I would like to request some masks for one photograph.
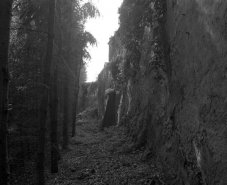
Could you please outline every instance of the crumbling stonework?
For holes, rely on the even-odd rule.
[[[173,90],[169,92],[169,109],[174,110],[174,125],[179,136],[179,141],[182,146],[182,150],[186,162],[190,163],[196,160],[197,166],[201,171],[204,184],[226,184],[227,179],[226,162],[227,148],[225,147],[226,143],[226,129],[227,131],[226,121],[227,115],[226,111],[227,106],[226,102],[227,84],[226,73],[227,65],[226,60],[227,42],[226,38],[227,34],[226,24],[227,20],[227,2],[223,0],[215,1],[202,1],[198,0],[190,1],[182,0],[184,1],[169,1],[167,5],[167,26],[170,48],[170,53],[171,74],[169,87]],[[182,170],[189,171],[182,163]]]
[[[105,128],[116,125],[116,105],[115,107],[116,101],[116,92],[113,90],[107,93],[108,96],[107,103],[105,111],[104,117],[101,124],[101,130],[105,130],[103,129]]]
[[[104,68],[100,73],[98,77],[98,101],[99,117],[101,121],[102,119],[102,125],[106,125],[105,121],[113,118],[108,118],[109,112],[108,114],[110,108],[114,112],[115,118],[113,119],[114,123],[109,124],[112,125],[116,125],[118,122],[118,112],[119,106],[123,92],[118,88],[117,90],[116,85],[117,84],[112,75],[110,68],[111,68],[111,64],[120,56],[124,53],[124,49],[122,47],[120,43],[119,37],[115,36],[114,36],[110,38],[109,45],[109,62],[105,64]],[[111,95],[108,95],[108,94],[107,91],[111,89],[113,89],[116,91],[114,101],[112,106],[111,104],[111,108],[107,107]],[[123,99],[126,99],[125,95]],[[108,96],[108,100],[107,97],[107,95]],[[124,110],[124,108],[121,109]]]
[[[169,184],[184,185],[182,184],[191,185],[203,184],[212,185],[225,185],[227,181],[227,163],[226,159],[227,153],[227,140],[226,138],[227,126],[226,122],[227,118],[227,77],[227,30],[226,26],[227,22],[227,1],[223,0],[170,0],[166,1],[156,0],[148,0],[156,18],[152,19],[151,23],[146,25],[141,43],[141,55],[137,67],[132,76],[126,81],[121,90],[121,98],[118,113],[118,122],[128,126],[129,132],[134,139],[137,146],[146,145],[149,150],[152,157],[162,165],[163,170],[167,175],[165,180]],[[121,46],[116,46],[117,40],[112,40],[110,49],[111,53],[110,61],[120,55],[124,55],[124,52],[118,52],[117,47],[121,49]],[[126,116],[127,123],[124,122]]]
[[[109,76],[109,72],[107,67],[107,63],[106,63],[103,70],[102,70],[98,76],[98,95],[97,93],[98,99],[98,115],[99,119],[102,119],[104,116],[106,103],[105,100],[105,93],[106,89],[110,86],[111,80]]]
[[[227,165],[226,161],[227,151],[227,142],[226,138],[227,126],[226,122],[227,118],[227,81],[226,77],[227,71],[227,30],[226,26],[227,20],[227,1],[223,0],[167,0],[165,1],[150,1],[155,12],[156,3],[161,4],[162,10],[158,20],[154,20],[153,25],[146,26],[142,43],[142,54],[139,63],[139,69],[133,77],[131,77],[127,83],[127,98],[128,104],[127,115],[129,122],[129,130],[138,145],[145,144],[150,150],[153,157],[163,165],[164,169],[169,169],[167,173],[173,173],[169,181],[170,184],[180,184],[195,185],[199,184],[218,185],[225,185],[227,181]],[[158,58],[156,50],[158,45]]]

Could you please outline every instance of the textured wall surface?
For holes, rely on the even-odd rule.
[[[161,164],[163,170],[166,174],[166,180],[167,184],[185,185],[196,185],[200,184],[215,185],[226,185],[227,179],[227,66],[227,1],[223,0],[149,0],[153,15],[152,23],[146,24],[141,42],[141,55],[134,75],[129,78],[121,90],[121,99],[118,113],[118,123],[122,123],[128,126],[130,134],[134,139],[138,147],[145,144],[148,148],[152,157]],[[118,52],[118,48],[122,48],[118,41],[113,38],[110,44],[110,61],[120,55],[124,58],[125,52]],[[129,8],[132,4],[128,3]]]
[[[137,72],[135,77],[131,78],[128,83],[128,96],[129,104],[128,115],[130,122],[130,133],[134,136],[135,140],[138,144],[145,143],[149,148],[154,157],[173,172],[173,176],[170,180],[172,184],[181,184],[194,185],[198,184],[219,185],[225,185],[227,181],[227,71],[227,1],[223,0],[169,0],[167,1],[162,1],[164,13],[157,22],[158,26],[152,27],[146,27],[143,40],[143,51],[139,64],[140,68]],[[158,61],[154,47],[157,40],[160,51]]]
[[[104,117],[101,124],[101,130],[105,130],[103,129],[105,128],[116,125],[116,105],[115,107],[116,101],[116,92],[114,91],[110,91],[108,94],[107,104],[106,107]]]
[[[98,115],[99,119],[102,119],[104,116],[106,103],[105,100],[105,92],[108,87],[109,89],[110,83],[110,79],[108,70],[106,65],[105,63],[104,69],[99,73],[98,78],[98,94],[97,92],[98,98]]]
[[[227,41],[226,43],[227,30],[226,26],[227,20],[227,2],[224,0],[195,0],[191,1],[185,0],[177,1],[169,1],[168,6],[168,17],[167,21],[170,46],[170,59],[172,71],[171,76],[171,85],[176,93],[172,93],[171,101],[175,107],[175,123],[182,144],[186,159],[191,162],[191,158],[196,158],[197,166],[201,169],[203,181],[209,184],[226,184],[227,180],[227,166],[226,162],[227,148],[226,146],[227,142],[226,138],[227,124],[227,81],[226,77],[227,67]]]

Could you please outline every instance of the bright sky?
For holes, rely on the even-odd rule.
[[[93,4],[95,4],[99,10],[101,14],[100,18],[92,19],[88,20],[88,21],[85,26],[86,26],[86,30],[93,34],[93,36],[97,39],[98,43],[98,46],[90,47],[89,46],[89,51],[91,56],[91,60],[89,62],[88,60],[87,75],[87,82],[95,81],[98,75],[103,68],[105,62],[108,62],[109,50],[108,41],[109,43],[109,38],[114,35],[114,33],[118,28],[119,27],[118,22],[118,9],[120,6],[123,0],[92,0]]]

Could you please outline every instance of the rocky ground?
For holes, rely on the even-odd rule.
[[[50,174],[48,177],[48,185],[105,185],[138,185],[142,184],[153,185],[164,184],[161,173],[159,173],[160,169],[149,159],[149,153],[144,150],[134,150],[132,141],[127,136],[126,138],[125,129],[121,127],[112,127],[102,132],[99,132],[97,121],[90,121],[88,122],[84,121],[77,128],[77,136],[71,139],[69,150],[65,151],[59,164],[59,174]]]

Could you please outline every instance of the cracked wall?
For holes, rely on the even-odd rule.
[[[168,181],[173,184],[192,184],[225,185],[227,181],[227,110],[227,14],[227,2],[224,0],[168,0],[163,6],[164,15],[159,22],[157,27],[146,27],[143,40],[142,53],[139,63],[139,69],[134,77],[131,78],[128,83],[128,92],[129,105],[127,117],[130,123],[129,129],[137,144],[146,144],[154,157],[176,176]],[[157,35],[161,38],[158,41],[161,51],[159,59],[154,60],[154,41]]]
[[[227,147],[226,149],[227,113],[226,114],[227,106],[226,101],[227,95],[227,78],[226,80],[227,58],[226,35],[227,31],[226,27],[227,19],[226,15],[227,9],[227,2],[223,0],[196,0],[194,1],[185,0],[181,1],[168,1],[167,29],[169,34],[170,52],[170,60],[172,71],[170,80],[171,84],[177,84],[182,98],[172,98],[179,100],[174,102],[176,108],[175,117],[175,123],[177,127],[180,140],[183,146],[183,151],[187,157],[186,161],[193,161],[193,158],[196,158],[197,164],[201,171],[204,184],[225,184],[227,179],[226,163]],[[176,94],[171,95],[176,97]]]

